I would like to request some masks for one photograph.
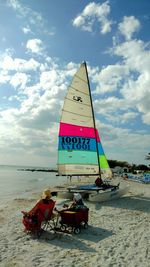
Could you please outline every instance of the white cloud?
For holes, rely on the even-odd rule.
[[[43,42],[39,39],[32,39],[27,41],[26,48],[27,48],[29,52],[31,52],[35,54],[41,55],[44,49],[44,47]]]
[[[18,17],[19,15],[20,19],[25,18],[27,18],[28,23],[30,23],[30,25],[38,25],[40,27],[44,25],[44,20],[41,15],[41,14],[37,12],[32,10],[32,9],[27,6],[23,5],[19,0],[8,0],[7,2],[9,7],[10,7],[16,11]]]
[[[123,20],[119,25],[118,27],[121,34],[124,35],[127,40],[130,40],[132,37],[133,33],[137,32],[140,28],[140,23],[138,19],[137,19],[133,16],[124,16]]]
[[[109,65],[105,67],[100,71],[96,68],[91,77],[92,80],[95,84],[95,94],[97,94],[97,100],[99,94],[103,95],[105,92],[105,98],[101,97],[102,101],[99,101],[97,107],[98,112],[104,114],[105,109],[105,117],[110,121],[119,121],[118,118],[119,118],[121,122],[125,123],[128,119],[132,119],[137,116],[137,112],[139,112],[140,118],[144,124],[150,124],[150,75],[149,71],[150,67],[150,52],[148,49],[148,44],[147,44],[140,40],[133,40],[129,41],[126,41],[122,43],[114,43],[114,46],[112,50],[112,55],[119,56],[121,61],[113,65]],[[108,94],[115,92],[120,95],[118,98],[110,97],[106,96],[106,92]],[[120,110],[124,110],[124,115],[121,111],[121,115],[119,112]],[[115,114],[116,110],[119,113]]]
[[[108,19],[108,14],[109,16],[110,10],[109,1],[107,1],[102,4],[97,3],[93,2],[89,3],[84,9],[81,14],[78,15],[73,21],[73,26],[80,28],[85,31],[87,31],[92,32],[94,27],[95,22],[98,22],[100,25],[100,32],[103,34],[105,34],[111,31],[111,26],[112,22]]]
[[[25,27],[23,27],[22,30],[25,34],[31,33],[32,32],[29,26]]]
[[[118,56],[121,56],[125,64],[126,65],[132,70],[139,72],[139,73],[145,71],[149,70],[150,66],[150,53],[148,49],[147,44],[140,40],[130,40],[132,41],[127,41],[123,43],[115,45],[113,49],[113,53]]]
[[[128,106],[125,102],[124,99],[120,99],[116,97],[112,96],[113,97],[109,97],[102,99],[102,98],[95,100],[95,102],[96,112],[101,114],[105,114],[106,113],[107,115],[107,112],[110,113],[114,112],[120,109],[124,110],[124,109],[128,108]]]
[[[24,73],[17,73],[13,75],[10,81],[10,84],[15,88],[19,87],[20,89],[24,89],[26,85],[28,80],[28,76]]]
[[[10,79],[10,76],[9,76],[7,71],[5,70],[1,70],[0,75],[0,83],[3,84],[7,83]]]
[[[34,128],[27,122],[30,122],[30,113],[26,114],[26,118],[29,121],[26,121],[26,125],[22,125],[25,118],[17,109],[10,109],[0,113],[1,117],[0,124],[0,134],[1,138],[0,141],[1,153],[3,156],[0,161],[3,162],[5,154],[5,159],[8,163],[12,164],[16,164],[16,159],[19,164],[36,165],[41,164],[38,166],[45,165],[49,166],[50,156],[53,152],[53,156],[50,165],[53,161],[55,164],[54,157],[54,153],[56,158],[57,135],[58,129],[58,124],[54,123],[47,124],[47,126],[45,129],[45,125],[42,129],[43,124],[41,124],[41,128]]]
[[[22,29],[25,34],[31,33],[33,34],[40,33],[52,36],[55,34],[55,28],[53,27],[47,27],[44,17],[42,16],[40,12],[35,11],[28,6],[22,3],[21,1],[17,0],[7,0],[7,3],[9,7],[13,9],[16,13],[17,17],[26,25]]]
[[[102,71],[98,71],[93,75],[92,80],[94,82],[97,84],[96,87],[96,93],[105,93],[115,91],[119,89],[117,88],[120,88],[122,80],[126,78],[129,74],[129,70],[128,66],[116,64],[117,65],[109,65],[101,70]]]
[[[142,117],[143,121],[145,124],[150,125],[150,110],[149,112],[143,115]],[[149,103],[150,103],[150,102],[149,101]]]
[[[145,132],[135,131],[129,128],[121,128],[121,126],[118,127],[108,123],[107,124],[101,123],[101,122],[97,120],[96,122],[104,149],[106,155],[108,159],[116,159],[122,161],[126,161],[130,163],[141,164],[141,163],[146,164],[144,162],[145,154],[146,156],[147,147],[149,147],[150,139],[150,135]]]
[[[94,101],[94,105],[96,113],[96,114],[100,114],[100,115],[105,117],[105,120],[107,120],[111,123],[116,123],[119,125],[134,121],[134,119],[138,116],[138,112],[136,112],[132,110],[133,108],[128,102],[126,99],[120,99],[116,97],[112,96],[114,97],[109,97],[101,99],[98,98],[98,99]]]
[[[34,71],[38,69],[40,67],[40,63],[35,60],[32,58],[31,58],[28,60],[23,59],[19,58],[13,58],[12,56],[5,54],[1,57],[0,68],[6,71],[12,71],[10,70],[21,72],[25,72],[34,70]]]
[[[150,100],[150,75],[149,71],[150,67],[150,52],[144,42],[136,40],[132,40],[121,44],[116,46],[114,50],[115,55],[117,55],[121,56],[124,62],[124,65],[128,68],[130,72],[130,76],[128,78],[124,83],[122,86],[121,93],[126,100],[131,104],[129,105],[136,107],[139,112],[140,112],[142,116],[143,122],[149,124],[149,118],[150,104],[149,106]]]

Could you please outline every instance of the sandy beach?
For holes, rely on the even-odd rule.
[[[1,206],[0,213],[0,266],[5,267],[32,267],[36,266],[41,267],[46,267],[50,266],[57,267],[92,267],[90,266],[101,267],[149,267],[150,265],[150,203],[149,199],[150,185],[135,183],[136,182],[122,181],[129,184],[130,188],[127,194],[123,197],[110,202],[96,203],[85,202],[89,209],[89,225],[88,229],[83,229],[79,235],[72,234],[48,232],[44,232],[40,239],[38,239],[26,234],[23,230],[21,210],[29,210],[35,203],[38,197],[34,192],[29,199],[17,198]]]

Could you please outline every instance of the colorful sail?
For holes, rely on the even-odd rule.
[[[99,162],[101,174],[103,177],[104,178],[110,178],[111,180],[112,176],[112,172],[110,168],[106,157],[103,149],[101,141],[99,137],[99,135],[97,132],[98,136],[98,140],[97,138],[98,146]]]
[[[62,110],[62,114],[60,122],[59,136],[58,153],[58,171],[59,175],[99,175],[100,170],[107,169],[109,168],[107,160],[104,153],[98,133],[95,127],[94,113],[93,110],[91,94],[86,66],[86,63],[82,63],[75,75],[70,86],[69,86],[67,94],[65,98],[64,105]]]

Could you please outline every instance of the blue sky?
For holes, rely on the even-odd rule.
[[[148,164],[144,157],[150,152],[150,56],[149,48],[150,44],[149,39],[150,17],[149,13],[150,7],[150,0],[132,0],[128,1],[116,0],[103,1],[57,0],[0,0],[0,7],[0,123],[0,164],[9,164],[54,167],[57,162],[57,141],[60,113],[67,87],[82,60],[87,62],[97,126],[107,158],[138,164]]]

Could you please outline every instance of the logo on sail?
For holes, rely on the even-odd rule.
[[[81,97],[77,96],[73,96],[73,100],[74,100],[78,102],[83,102]]]

